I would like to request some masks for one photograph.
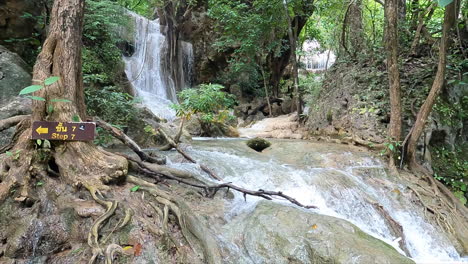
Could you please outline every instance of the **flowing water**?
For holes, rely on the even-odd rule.
[[[141,98],[144,104],[157,116],[171,120],[175,117],[175,112],[170,107],[171,103],[177,103],[176,88],[173,81],[165,75],[165,71],[162,67],[162,62],[164,58],[164,51],[167,47],[166,37],[162,33],[159,19],[153,20],[149,20],[135,13],[129,12],[134,22],[134,42],[135,52],[131,57],[124,57],[125,67],[125,71],[130,82],[136,92],[137,96]],[[187,42],[181,42],[181,50],[179,56],[179,64],[182,72],[181,81],[187,87],[191,86],[191,80],[193,64],[193,52],[192,45]]]
[[[344,219],[356,225],[369,234],[388,243],[397,249],[400,253],[405,254],[398,244],[399,238],[393,236],[385,220],[372,204],[377,202],[403,227],[407,248],[412,259],[419,263],[453,263],[462,259],[440,229],[428,223],[421,208],[411,203],[406,196],[405,185],[388,176],[382,163],[368,153],[340,145],[321,144],[295,140],[274,140],[271,149],[258,153],[246,147],[242,139],[209,140],[196,140],[188,150],[191,155],[205,164],[210,164],[213,168],[224,180],[249,189],[281,190],[304,204],[311,204],[319,207],[315,212]],[[239,215],[252,211],[260,198],[248,197],[246,202],[241,194],[236,194],[235,198],[229,202],[225,218],[228,223]],[[185,163],[172,163],[171,166],[202,174],[196,166]],[[226,240],[221,236],[224,246],[232,248]]]

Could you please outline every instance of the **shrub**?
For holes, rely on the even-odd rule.
[[[180,104],[173,104],[172,108],[176,110],[177,116],[189,119],[193,116],[195,116],[201,125],[202,132],[204,135],[208,134],[212,125],[217,124],[222,124],[228,120],[234,118],[229,112],[229,109],[235,104],[234,95],[232,95],[222,91],[224,87],[218,84],[202,84],[197,88],[185,89],[178,94],[180,102]]]

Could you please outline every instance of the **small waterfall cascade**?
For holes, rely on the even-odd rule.
[[[188,149],[189,153],[200,162],[206,164],[216,164],[213,168],[224,180],[249,189],[280,190],[304,204],[312,204],[318,206],[315,213],[341,218],[353,223],[367,233],[391,245],[401,253],[405,254],[399,244],[399,238],[393,236],[385,220],[372,204],[377,203],[383,206],[393,218],[402,226],[405,238],[405,245],[412,259],[417,263],[464,263],[467,259],[462,258],[440,228],[428,222],[423,211],[409,200],[402,197],[405,187],[401,182],[394,182],[389,178],[381,161],[366,154],[347,150],[339,146],[314,144],[301,141],[272,141],[278,151],[256,154],[242,145],[246,144],[238,139],[200,139],[193,142],[193,147]],[[250,213],[262,198],[248,196],[246,200],[242,194],[235,193],[235,198],[226,205],[228,209],[225,216],[226,222],[237,221],[238,217],[244,213]],[[186,163],[170,163],[172,167],[200,173],[200,169],[195,165]],[[239,256],[239,252],[220,233],[219,238],[223,247],[233,249],[233,256]],[[246,261],[241,263],[251,263]]]
[[[170,105],[177,102],[176,88],[173,81],[167,76],[165,76],[167,71],[163,70],[164,51],[167,47],[166,39],[161,30],[159,19],[151,20],[132,12],[128,12],[135,24],[133,40],[135,50],[132,56],[124,57],[125,67],[125,72],[129,81],[136,92],[137,97],[142,98],[142,103],[150,109],[157,116],[170,120],[175,118],[175,111],[169,107]],[[193,58],[193,54],[192,45],[187,42],[182,42],[181,54],[180,58],[186,87],[191,86],[190,76],[192,76]]]
[[[310,71],[316,71],[325,70],[331,67],[334,63],[336,59],[336,55],[331,51],[327,50],[320,52],[320,44],[316,40],[312,41],[305,41],[302,48],[305,54],[302,58],[301,56],[301,60],[305,65],[306,69]]]

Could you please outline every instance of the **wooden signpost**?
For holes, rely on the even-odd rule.
[[[45,139],[49,140],[72,141],[90,141],[94,140],[95,134],[96,124],[92,122],[57,122],[39,121],[35,121],[32,125],[32,139]]]

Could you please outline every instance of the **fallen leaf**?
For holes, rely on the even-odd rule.
[[[131,246],[127,246],[123,248],[124,251],[129,250],[134,248]]]
[[[315,230],[315,228],[316,230],[318,226],[315,224],[314,225],[313,224],[311,228]]]
[[[139,256],[141,255],[142,245],[139,243],[137,243],[134,247],[134,256]]]

